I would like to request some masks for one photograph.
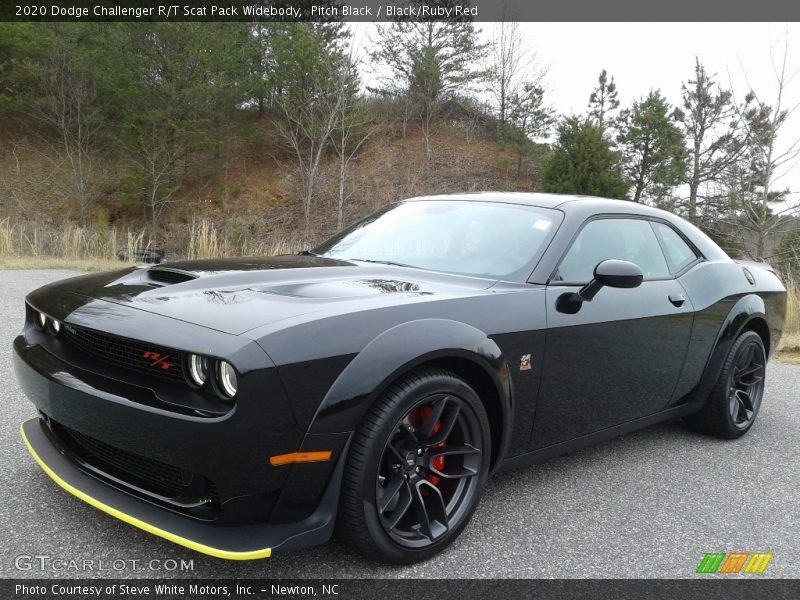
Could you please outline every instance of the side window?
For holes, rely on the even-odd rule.
[[[695,260],[697,256],[693,249],[682,239],[680,235],[669,226],[662,223],[658,223],[654,222],[653,224],[663,243],[664,249],[673,271],[678,272]]]
[[[583,228],[562,260],[556,275],[556,280],[574,283],[586,283],[592,279],[595,266],[603,260],[612,259],[626,260],[637,264],[642,270],[645,280],[669,277],[670,273],[663,253],[649,221],[629,218],[607,218],[591,221]]]

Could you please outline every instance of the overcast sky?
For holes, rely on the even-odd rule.
[[[549,92],[549,102],[560,114],[583,113],[600,71],[604,68],[615,77],[622,106],[658,87],[674,106],[680,102],[682,83],[692,77],[695,57],[699,57],[710,73],[716,73],[721,84],[733,88],[738,98],[742,97],[752,85],[763,101],[774,104],[776,88],[770,57],[771,50],[777,61],[781,60],[785,39],[789,44],[789,66],[796,70],[800,68],[800,24],[712,23],[521,23],[520,28],[541,65],[550,67],[546,82]],[[800,108],[784,127],[779,138],[779,146],[783,147],[800,138]],[[796,165],[779,183],[792,189],[794,202],[800,199],[800,165]],[[371,24],[352,24],[357,46],[364,47],[370,37],[374,37],[375,26]],[[785,106],[790,107],[800,103],[800,74],[789,86]],[[479,22],[483,37],[490,39],[496,24]]]

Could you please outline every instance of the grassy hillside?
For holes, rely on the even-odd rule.
[[[119,176],[124,164],[109,154],[97,167],[100,193],[94,206],[92,222],[82,227],[77,221],[77,208],[69,199],[68,173],[48,158],[46,142],[21,136],[25,123],[5,124],[0,137],[8,141],[0,169],[0,268],[72,268],[80,270],[110,269],[120,265],[115,253],[149,247],[166,249],[167,258],[264,255],[294,252],[319,242],[337,230],[335,202],[338,172],[334,155],[323,158],[323,173],[312,208],[310,229],[306,230],[298,190],[297,172],[291,156],[281,149],[269,120],[244,118],[225,132],[224,155],[210,156],[204,164],[192,164],[192,175],[174,195],[174,202],[165,209],[154,234],[147,214],[137,204],[128,202]],[[518,178],[516,157],[501,146],[490,126],[474,129],[455,119],[441,123],[432,134],[429,153],[419,127],[409,126],[404,133],[400,124],[387,120],[367,143],[353,165],[347,185],[352,194],[344,209],[344,226],[395,200],[418,195],[482,190],[535,191],[538,184],[538,160],[527,159]],[[800,291],[796,284],[790,284],[786,332],[779,353],[781,359],[800,364]]]
[[[70,200],[69,173],[49,158],[45,141],[26,138],[8,124],[0,136],[9,141],[0,166],[0,236],[0,260],[25,257],[112,258],[118,249],[133,247],[163,247],[170,257],[273,253],[315,243],[337,230],[335,199],[339,181],[336,159],[332,154],[324,156],[322,173],[312,207],[310,228],[306,230],[298,189],[298,175],[292,157],[278,144],[269,119],[249,120],[234,124],[236,136],[227,132],[223,152],[191,165],[191,172],[160,216],[155,233],[146,210],[128,199],[121,175],[124,163],[109,153],[93,167],[97,173],[97,199],[93,204],[91,222],[78,226],[78,208]],[[535,164],[527,164],[518,179],[515,158],[502,149],[491,131],[468,131],[458,122],[446,122],[437,127],[431,138],[429,154],[419,128],[408,126],[405,137],[400,129],[387,122],[370,138],[353,163],[346,186],[351,195],[344,207],[344,226],[388,203],[415,195],[481,190],[534,190],[537,182]]]

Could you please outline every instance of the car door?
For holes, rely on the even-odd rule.
[[[532,450],[571,439],[657,412],[668,404],[681,373],[690,337],[693,317],[691,303],[679,282],[675,279],[650,221],[642,218],[613,216],[594,218],[584,224],[561,260],[546,289],[547,330],[540,391],[531,444]],[[566,314],[556,309],[559,296],[573,293],[593,278],[594,266],[606,259],[618,259],[633,262],[641,268],[645,279],[639,287],[628,289],[604,287],[591,301],[582,303],[576,314]]]

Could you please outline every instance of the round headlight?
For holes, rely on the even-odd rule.
[[[47,325],[47,317],[44,313],[40,312],[36,312],[36,321],[38,325],[41,329],[45,329]]]
[[[219,361],[217,365],[217,381],[221,390],[226,396],[230,398],[234,397],[237,391],[238,383],[236,374],[232,366],[228,363],[224,361]]]
[[[208,376],[208,358],[194,354],[190,354],[188,360],[188,371],[190,382],[198,387],[202,387],[206,383]]]
[[[51,332],[56,335],[60,334],[61,329],[61,325],[60,321],[51,318],[49,321]]]

